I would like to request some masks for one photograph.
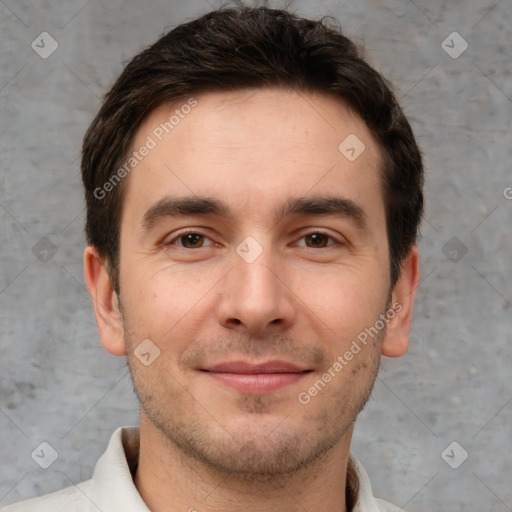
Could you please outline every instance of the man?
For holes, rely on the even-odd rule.
[[[423,205],[423,172],[421,156],[409,125],[385,80],[362,59],[353,43],[333,28],[276,9],[240,8],[215,11],[171,31],[131,61],[107,95],[84,140],[82,162],[87,208],[85,278],[93,300],[101,342],[109,353],[126,357],[140,404],[140,426],[116,430],[90,481],[3,509],[7,512],[78,511],[284,511],[371,512],[400,510],[373,496],[367,474],[349,449],[355,420],[367,401],[377,375],[381,356],[398,357],[407,351],[413,303],[419,277],[418,251],[415,243]]]

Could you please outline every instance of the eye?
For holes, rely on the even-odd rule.
[[[306,247],[311,248],[323,248],[332,246],[339,242],[335,238],[328,234],[323,232],[316,231],[304,235],[300,238],[306,240]],[[335,242],[328,245],[328,240],[332,240]]]
[[[197,249],[209,246],[215,245],[210,238],[196,231],[190,230],[176,235],[171,241],[165,243],[166,246],[176,246],[186,249]],[[329,234],[319,231],[304,234],[299,240],[305,240],[305,245],[301,246],[313,249],[322,249],[341,244],[341,242]],[[210,241],[210,244],[204,245],[206,240]]]
[[[203,247],[205,247],[204,242],[206,240],[211,240],[207,237],[199,232],[193,231],[186,231],[188,232],[183,232],[165,244],[168,246],[175,245],[175,241],[179,241],[178,247],[181,247],[187,249],[197,249]]]

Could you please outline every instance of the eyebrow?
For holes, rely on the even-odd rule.
[[[276,223],[288,216],[300,214],[307,215],[326,215],[338,217],[354,221],[359,229],[368,231],[368,217],[363,208],[351,199],[335,196],[318,196],[310,197],[302,196],[288,199],[275,211],[274,219]],[[218,216],[226,218],[233,218],[234,216],[228,205],[214,198],[196,196],[174,197],[166,196],[160,200],[146,211],[142,219],[142,226],[144,231],[148,231],[158,223],[166,218],[173,217],[197,215],[204,216]]]

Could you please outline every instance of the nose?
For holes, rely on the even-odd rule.
[[[264,251],[253,261],[247,260],[234,251],[233,258],[233,267],[223,281],[217,312],[220,324],[224,327],[255,336],[288,328],[294,323],[296,315],[291,284],[287,278],[289,274],[269,249]]]

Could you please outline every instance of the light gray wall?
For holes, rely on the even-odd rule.
[[[512,218],[511,126],[512,122],[512,4],[509,0],[436,2],[395,0],[350,2],[322,0],[294,2],[298,13],[310,15],[330,14],[340,19],[346,33],[365,43],[368,60],[394,83],[425,155],[427,204],[421,242],[423,280],[418,294],[409,354],[396,360],[386,359],[371,401],[359,419],[352,447],[369,472],[376,495],[413,511],[483,511],[503,512],[512,510],[511,422],[512,418],[512,282],[511,278]],[[0,280],[0,505],[60,488],[87,478],[116,426],[137,423],[137,407],[124,360],[109,355],[101,348],[82,271],[83,211],[79,166],[80,141],[99,105],[100,99],[122,69],[122,63],[154,41],[163,31],[218,5],[211,1],[171,1],[75,0],[64,2],[3,0],[0,4],[1,67],[0,72],[0,181],[1,269]],[[45,440],[58,451],[58,458],[46,471],[35,463],[30,454]],[[440,454],[454,440],[470,455],[458,469],[451,469]],[[59,44],[55,52],[44,59],[30,46],[46,30]],[[463,43],[453,32],[459,33],[470,46],[455,59]],[[451,460],[456,462],[462,451],[456,446]],[[48,38],[38,52],[52,49]]]

